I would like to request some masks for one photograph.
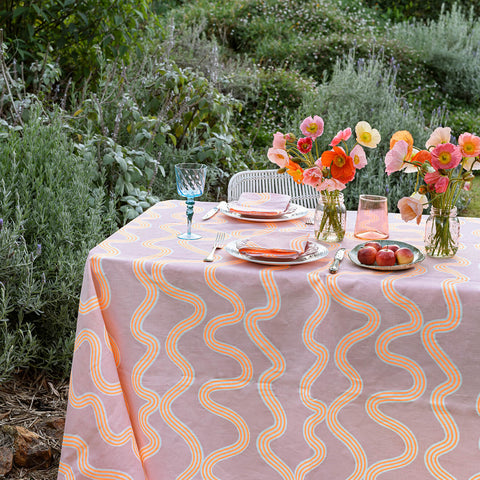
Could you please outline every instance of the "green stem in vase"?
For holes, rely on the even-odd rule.
[[[343,196],[336,190],[332,192],[322,191],[320,200],[321,204],[320,213],[317,212],[316,216],[317,218],[315,230],[316,240],[332,241],[340,241],[344,238],[345,230],[344,220],[345,214],[345,209],[343,203]]]

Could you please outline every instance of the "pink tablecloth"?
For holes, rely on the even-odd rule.
[[[213,204],[196,202],[193,229],[204,237],[195,241],[177,240],[176,234],[185,230],[185,202],[179,201],[161,202],[93,249],[87,260],[81,298],[66,425],[59,475],[59,479],[188,479],[257,480],[290,479],[367,480],[480,479],[480,219],[461,219],[461,248],[455,258],[444,260],[427,259],[412,269],[398,272],[377,272],[357,267],[346,257],[335,276],[327,271],[338,244],[329,246],[329,257],[304,265],[259,265],[232,257],[224,250],[217,250],[215,263],[203,263],[218,230],[226,231],[230,241],[282,230],[309,230],[302,221],[256,223],[233,219],[220,213],[203,223],[200,218]],[[398,215],[390,214],[390,237],[422,247],[423,224],[403,223]],[[350,249],[359,242],[352,236],[355,212],[348,212],[348,232],[342,245]]]

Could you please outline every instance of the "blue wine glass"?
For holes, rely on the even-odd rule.
[[[178,194],[187,198],[186,202],[187,206],[186,214],[187,218],[187,232],[178,235],[178,238],[183,239],[192,240],[202,238],[201,235],[191,233],[192,217],[193,217],[194,209],[195,197],[199,197],[203,194],[205,183],[207,169],[206,165],[194,163],[182,163],[175,165],[175,171],[177,190]]]

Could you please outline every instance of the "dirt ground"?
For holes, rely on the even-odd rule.
[[[42,376],[34,377],[27,375],[18,375],[13,379],[0,385],[0,425],[20,426],[36,433],[49,445],[53,452],[53,463],[48,468],[30,469],[14,467],[12,471],[2,478],[6,480],[56,480],[61,447],[61,443],[63,431],[53,430],[46,425],[50,421],[59,419],[58,423],[65,419],[68,391],[68,382],[48,379]]]

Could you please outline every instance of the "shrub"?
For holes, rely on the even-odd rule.
[[[442,8],[439,18],[426,23],[419,21],[398,24],[391,29],[391,33],[396,42],[418,51],[434,79],[447,97],[463,100],[475,106],[480,99],[480,23],[471,10],[469,15],[455,2],[449,11]]]
[[[66,76],[70,76],[76,79],[86,77],[97,70],[95,49],[98,44],[109,58],[126,57],[135,45],[140,45],[137,41],[140,33],[149,16],[151,0],[90,0],[63,1],[37,0],[33,2],[26,2],[19,0],[3,2],[0,8],[0,23],[4,29],[4,39],[9,45],[10,59],[16,58],[28,65],[36,61],[42,70],[49,59],[58,64]],[[27,76],[27,85],[31,84],[32,77]]]
[[[380,2],[377,0],[365,0],[366,4],[375,9],[385,16],[395,21],[402,21],[414,19],[438,19],[442,8],[446,5],[454,3],[465,8],[473,7],[476,15],[480,15],[480,6],[470,0],[458,0],[456,3],[449,0],[383,0]]]
[[[3,193],[0,197],[0,214],[6,227],[1,233],[2,295],[2,318],[5,324],[2,328],[0,342],[5,348],[2,361],[8,363],[7,371],[28,365],[40,368],[57,375],[68,375],[73,343],[81,282],[88,251],[117,228],[110,202],[101,189],[92,189],[97,173],[95,167],[74,154],[70,133],[58,114],[48,118],[37,108],[22,129],[12,130],[2,126],[0,142],[0,175]],[[20,355],[7,354],[17,349]]]

